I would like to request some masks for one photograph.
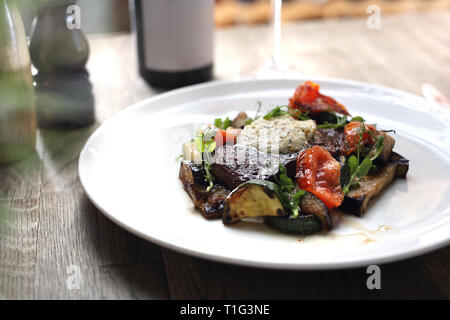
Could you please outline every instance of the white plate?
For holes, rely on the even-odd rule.
[[[292,269],[325,269],[361,266],[398,260],[424,253],[450,243],[450,112],[442,107],[428,103],[420,97],[396,90],[357,82],[329,79],[312,79],[320,84],[322,92],[334,97],[345,105],[353,115],[359,115],[383,129],[396,129],[396,151],[410,160],[410,169],[406,180],[398,179],[372,204],[364,218],[346,217],[332,232],[304,237],[280,234],[261,223],[241,222],[229,227],[223,225],[220,220],[208,221],[193,209],[192,203],[178,180],[179,163],[174,160],[181,152],[181,143],[193,137],[194,129],[216,117],[233,116],[242,109],[254,115],[256,101],[262,101],[264,110],[286,102],[302,79],[290,80],[251,80],[236,82],[215,82],[186,88],[166,93],[144,101],[117,114],[104,123],[88,140],[80,156],[79,173],[82,184],[92,202],[109,218],[129,231],[158,244],[185,253],[213,260],[257,267]]]

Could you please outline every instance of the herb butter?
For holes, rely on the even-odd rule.
[[[298,121],[289,115],[281,116],[269,119],[260,118],[245,127],[238,138],[238,143],[256,148],[261,151],[271,153],[277,153],[286,154],[296,152],[302,149],[312,137],[317,127],[313,120]]]

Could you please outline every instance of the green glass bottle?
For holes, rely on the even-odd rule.
[[[30,52],[32,62],[38,73],[34,76],[36,96],[36,104],[38,124],[39,128],[44,129],[70,130],[88,126],[95,122],[94,101],[92,90],[92,85],[89,79],[89,74],[85,67],[89,56],[89,47],[88,42],[81,29],[81,25],[77,28],[70,27],[70,19],[75,17],[68,14],[69,9],[75,6],[77,0],[40,0],[35,3],[37,14],[37,19],[30,43]]]
[[[18,9],[15,2],[10,0],[0,0],[0,163],[7,163],[21,160],[29,156],[35,152],[36,130],[36,125],[35,102],[30,58],[23,23]]]

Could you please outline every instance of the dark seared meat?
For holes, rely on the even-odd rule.
[[[346,146],[345,143],[344,131],[341,129],[318,129],[314,135],[312,141],[309,143],[312,145],[317,145],[321,146],[327,150],[334,158],[338,160],[341,155],[345,155]]]
[[[242,183],[252,179],[264,180],[268,180],[277,173],[280,162],[286,166],[289,177],[295,177],[296,160],[298,153],[278,156],[259,151],[255,148],[239,145],[228,145],[220,147],[216,150],[211,172],[217,180],[232,190]]]
[[[193,201],[195,207],[200,210],[202,216],[208,219],[221,218],[223,211],[226,198],[230,192],[230,191],[220,184],[215,184],[212,190],[206,191],[206,185],[204,185],[204,173],[202,174],[200,170],[201,167],[187,161],[183,161],[180,167],[179,178],[183,184],[185,190]]]

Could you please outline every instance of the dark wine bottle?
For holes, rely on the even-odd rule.
[[[213,71],[214,0],[134,0],[135,27],[137,38],[139,69],[140,75],[152,86],[162,88],[175,88],[211,80]]]

